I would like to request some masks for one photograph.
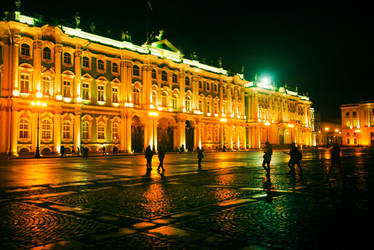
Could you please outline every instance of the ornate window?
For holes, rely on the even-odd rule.
[[[152,90],[151,98],[152,104],[156,106],[157,104],[157,90]]]
[[[29,45],[24,43],[24,44],[21,45],[21,54],[22,56],[26,56],[29,57],[30,55],[30,47]]]
[[[105,69],[104,61],[102,60],[98,60],[98,69],[104,71],[102,70],[106,70]]]
[[[202,112],[203,110],[203,99],[201,98],[199,98],[198,105],[198,110]]]
[[[97,90],[97,101],[104,102],[104,85],[98,85]]]
[[[161,103],[163,107],[167,107],[167,102],[168,94],[165,90],[163,93],[162,91],[161,102]]]
[[[152,69],[152,79],[157,79],[157,73],[155,69]]]
[[[105,123],[104,121],[100,121],[99,123],[98,121],[97,128],[97,139],[100,140],[104,140],[105,138]]]
[[[48,47],[44,47],[43,50],[43,59],[47,60],[51,60],[51,49]]]
[[[206,82],[206,91],[209,92],[211,91],[211,83],[210,82]]]
[[[29,137],[29,120],[25,118],[21,118],[19,122],[19,139],[28,139]]]
[[[214,104],[214,113],[218,114],[218,101],[215,101]]]
[[[190,79],[187,75],[185,78],[185,85],[186,87],[190,87]]]
[[[167,72],[166,71],[162,71],[161,77],[162,79],[162,81],[167,81]]]
[[[211,113],[211,103],[212,102],[208,101],[206,103],[206,111],[207,113]]]
[[[173,83],[177,83],[178,82],[178,78],[176,74],[173,74],[172,77],[172,81]]]
[[[65,52],[63,56],[63,60],[64,64],[68,64],[68,65],[72,64],[72,59],[70,53],[66,52]]]
[[[20,93],[29,93],[30,87],[30,75],[25,73],[22,73],[20,77]]]
[[[50,90],[51,86],[51,80],[49,76],[43,76],[42,81],[42,91],[43,95],[50,96],[51,92]]]
[[[136,105],[140,105],[140,89],[136,88],[133,89],[132,97],[133,103]]]
[[[172,107],[175,111],[178,107],[178,96],[176,93],[172,95]]]
[[[63,96],[66,97],[70,98],[71,96],[71,81],[65,80],[63,82]]]
[[[118,97],[118,88],[116,87],[112,87],[112,103],[117,103],[119,102]]]
[[[83,67],[88,68],[89,68],[89,64],[90,62],[89,57],[85,57],[87,56],[83,57],[83,62],[82,63]]]
[[[113,121],[112,124],[112,132],[111,130],[112,139],[113,141],[117,141],[119,138],[119,132],[120,124],[117,120],[117,119]]]
[[[133,68],[133,76],[140,76],[140,70],[138,66],[136,65],[134,65]]]
[[[41,138],[44,140],[51,140],[52,138],[52,128],[51,121],[46,119],[42,121],[41,126],[41,134],[42,132]]]
[[[192,102],[191,97],[190,95],[186,95],[185,100],[185,108],[187,112],[191,112],[192,108]]]
[[[89,83],[84,82],[83,84],[82,82],[81,94],[82,92],[82,99],[85,100],[89,100]]]
[[[63,138],[64,140],[68,140],[71,139],[71,129],[72,131],[71,126],[72,124],[70,120],[64,120],[63,123]]]
[[[89,139],[89,121],[85,120],[82,123],[82,139],[86,140]]]
[[[114,73],[118,73],[119,72],[118,68],[118,64],[116,63],[112,63],[112,72]]]

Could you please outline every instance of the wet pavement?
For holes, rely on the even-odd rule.
[[[288,175],[288,156],[281,151],[274,150],[269,179],[262,167],[262,153],[257,151],[245,152],[205,153],[201,170],[197,166],[197,155],[188,153],[172,153],[165,155],[165,173],[157,173],[158,158],[154,157],[153,170],[147,173],[144,155],[93,157],[86,160],[80,158],[18,159],[0,162],[0,249],[145,249],[154,248],[179,249],[358,249],[371,244],[371,229],[373,217],[369,210],[369,203],[373,196],[373,183],[374,149],[348,148],[343,150],[342,169],[335,169],[331,177],[327,175],[330,166],[328,150],[303,150],[303,174]]]

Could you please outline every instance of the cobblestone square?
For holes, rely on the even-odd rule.
[[[370,238],[372,216],[369,210],[369,204],[373,196],[373,180],[371,168],[374,162],[374,150],[365,148],[344,148],[342,152],[342,170],[336,169],[331,176],[327,175],[330,165],[328,150],[304,150],[302,164],[304,174],[288,175],[288,156],[282,150],[274,150],[270,178],[266,177],[262,165],[262,151],[206,153],[200,170],[197,165],[197,155],[189,153],[170,153],[165,156],[165,173],[157,173],[158,158],[154,157],[153,170],[147,173],[144,155],[130,155],[99,157],[90,157],[87,161],[76,157],[64,158],[18,159],[0,161],[0,249],[148,249],[153,248],[178,249],[359,249],[371,243]]]

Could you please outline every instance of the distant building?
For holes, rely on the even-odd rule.
[[[317,124],[316,139],[316,145],[319,146],[329,146],[335,143],[340,144],[342,144],[342,138],[341,125],[336,123],[328,122],[321,122]]]
[[[349,146],[374,146],[374,99],[369,101],[363,101],[359,103],[351,104],[345,104],[341,105],[342,137],[342,144]]]
[[[149,145],[156,148],[161,145],[167,151],[176,150],[182,146],[190,151],[202,146],[207,150],[225,149],[237,149],[260,148],[267,140],[274,144],[287,144],[294,142],[305,145],[312,145],[311,102],[308,97],[283,87],[277,88],[268,82],[256,79],[252,83],[239,74],[230,75],[223,68],[210,66],[193,59],[188,59],[166,39],[161,36],[140,46],[127,41],[119,41],[66,26],[54,26],[16,11],[13,19],[0,22],[0,153],[16,155],[20,153],[36,152],[39,144],[41,154],[59,153],[62,146],[67,152],[76,151],[83,146],[94,152],[100,151],[104,146],[107,151],[117,150],[121,152],[141,152]]]

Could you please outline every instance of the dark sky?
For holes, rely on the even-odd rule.
[[[286,84],[292,88],[298,87],[300,93],[308,92],[316,110],[324,121],[340,120],[340,105],[344,103],[353,103],[374,98],[373,91],[368,90],[373,86],[373,72],[372,68],[373,52],[373,41],[369,39],[373,34],[373,16],[368,6],[361,6],[345,3],[331,7],[326,7],[321,3],[324,8],[297,8],[282,1],[282,5],[275,5],[271,2],[265,2],[264,6],[255,5],[250,1],[211,1],[207,0],[193,1],[151,1],[152,11],[147,15],[147,0],[117,1],[56,1],[53,6],[50,1],[39,1],[23,0],[20,12],[30,15],[42,14],[46,19],[57,18],[64,24],[73,26],[75,13],[79,12],[81,19],[81,28],[89,32],[89,23],[95,22],[98,34],[105,35],[110,28],[112,38],[119,39],[121,30],[128,30],[135,44],[142,45],[146,38],[147,22],[151,30],[165,29],[167,39],[188,56],[195,51],[200,59],[205,58],[207,64],[217,65],[218,57],[222,58],[224,68],[234,72],[241,72],[241,66],[245,65],[245,79],[252,80],[256,72],[260,75],[265,74],[270,75],[277,84]],[[12,0],[1,5],[2,10],[12,10],[14,5]]]

